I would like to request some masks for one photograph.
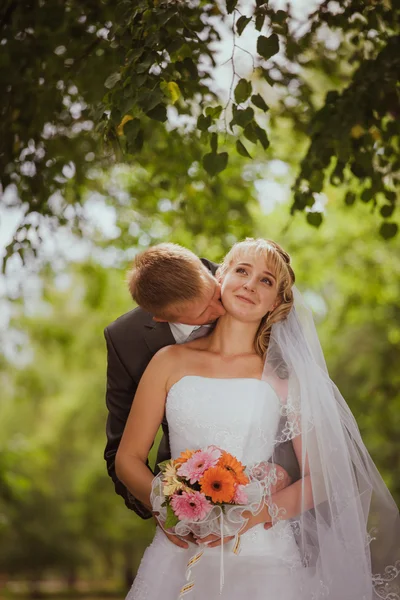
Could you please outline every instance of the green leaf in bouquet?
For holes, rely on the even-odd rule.
[[[164,472],[167,465],[170,463],[170,459],[166,459],[168,460],[163,461],[159,463],[158,464],[159,469],[160,467],[160,471]]]
[[[174,527],[179,521],[178,517],[177,517],[173,511],[172,507],[168,504],[167,507],[167,515],[166,520],[163,526],[167,529]]]

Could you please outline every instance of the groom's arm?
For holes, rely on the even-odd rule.
[[[107,347],[107,379],[106,402],[108,410],[108,415],[106,428],[107,442],[104,455],[107,465],[108,472],[114,483],[116,493],[124,498],[126,506],[144,519],[150,518],[152,514],[147,508],[132,496],[121,481],[117,478],[115,470],[115,458],[137,388],[138,382],[134,380],[124,364],[116,348],[110,327],[104,330]]]

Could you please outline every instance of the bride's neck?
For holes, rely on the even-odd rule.
[[[225,316],[220,317],[214,330],[210,338],[210,344],[208,350],[225,356],[232,356],[242,354],[254,353],[254,339],[260,323],[245,323],[238,320],[227,314],[223,315]]]

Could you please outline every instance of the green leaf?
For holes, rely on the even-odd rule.
[[[231,14],[234,10],[236,7],[238,0],[226,0],[226,7],[228,14]]]
[[[361,200],[366,203],[370,202],[372,200],[374,193],[373,195],[373,190],[370,188],[365,188],[362,193],[361,196]]]
[[[258,108],[266,112],[269,110],[269,106],[266,103],[263,98],[260,94],[256,94],[251,96],[251,102]]]
[[[206,171],[210,176],[214,176],[222,171],[227,167],[228,161],[228,153],[224,152],[219,154],[213,152],[207,154],[203,156],[203,166]]]
[[[217,119],[220,115],[223,109],[222,106],[218,105],[214,107],[207,107],[205,111],[206,115],[211,117],[213,119]]]
[[[234,93],[236,104],[240,104],[248,99],[251,94],[252,90],[252,86],[251,82],[243,78],[239,80],[239,81],[235,89]]]
[[[387,240],[392,238],[396,236],[398,232],[398,225],[395,223],[393,223],[386,222],[381,225],[379,232],[382,237]]]
[[[368,173],[364,166],[359,163],[355,162],[354,161],[351,165],[350,169],[353,174],[360,179],[364,179],[368,174]]]
[[[318,193],[322,191],[324,182],[325,174],[326,173],[322,170],[314,170],[309,180],[309,185],[312,192],[316,192]]]
[[[278,10],[275,14],[274,21],[275,21],[281,25],[287,21],[288,15],[286,11],[282,10]]]
[[[233,123],[238,125],[244,128],[245,126],[253,120],[254,116],[254,111],[250,106],[245,109],[237,109],[234,105],[233,110]]]
[[[256,124],[255,127],[256,132],[258,137],[258,139],[263,147],[264,151],[268,148],[270,144],[266,131],[259,126],[260,125]]]
[[[263,68],[261,68],[261,72],[262,76],[267,82],[271,87],[275,85],[276,81],[271,77],[268,70]]]
[[[258,142],[258,137],[256,129],[256,125],[255,122],[251,122],[245,127],[243,132],[245,137],[250,141],[255,144]]]
[[[121,78],[121,73],[117,72],[114,72],[116,73],[111,74],[106,80],[104,84],[106,88],[111,89],[112,89]]]
[[[174,527],[179,521],[178,517],[175,514],[172,509],[172,508],[168,503],[167,508],[167,515],[166,520],[163,526],[167,529]]]
[[[393,204],[386,204],[381,207],[380,212],[382,216],[382,217],[387,218],[391,216],[393,214],[395,207]]]
[[[152,119],[157,121],[164,122],[167,120],[167,111],[165,105],[160,103],[157,106],[146,113],[148,117]]]
[[[138,100],[138,104],[142,110],[146,113],[153,109],[161,103],[164,97],[164,95],[161,89],[157,88],[153,90],[147,90],[142,87]]]
[[[265,14],[259,13],[261,14],[257,14],[255,22],[255,27],[257,31],[261,32],[262,29],[264,24],[265,18]]]
[[[135,140],[140,129],[141,121],[137,118],[136,118],[126,122],[123,128],[123,136],[124,134],[127,140],[127,143],[131,143]]]
[[[141,151],[144,143],[144,133],[143,129],[139,129],[135,138],[131,139],[127,139],[127,143],[126,146],[127,152],[133,154]]]
[[[323,220],[323,216],[322,213],[318,212],[308,212],[307,215],[307,219],[308,223],[317,228],[320,226]]]
[[[201,131],[207,131],[208,129],[211,126],[212,122],[211,114],[206,117],[202,114],[198,117],[197,124],[197,128]]]
[[[356,196],[354,192],[348,191],[345,196],[344,201],[347,206],[350,206],[354,204],[356,200]]]
[[[248,24],[251,20],[251,17],[247,17],[243,15],[238,20],[236,26],[237,32],[239,36],[241,35]]]
[[[166,97],[170,100],[172,104],[174,104],[178,101],[181,96],[181,92],[179,87],[177,83],[172,81],[170,82],[161,82],[160,87],[164,93]]]
[[[236,149],[239,154],[247,158],[252,158],[251,156],[244,145],[240,140],[237,140],[236,143]]]
[[[175,62],[175,66],[178,67],[178,64],[182,65],[181,66],[180,71],[181,73],[183,70],[183,75],[186,79],[188,73],[192,79],[198,79],[199,75],[196,64],[195,64],[191,58],[187,57],[180,63],[176,63]]]
[[[166,467],[170,462],[170,459],[168,459],[163,461],[159,463],[158,462],[158,467],[159,467],[161,472],[165,472],[164,471]]]
[[[267,60],[279,52],[279,40],[278,35],[274,33],[267,37],[260,35],[257,41],[257,51],[263,58]]]
[[[387,200],[392,203],[395,203],[397,198],[396,194],[394,191],[385,189],[384,194]],[[393,164],[393,170],[395,170],[395,166]],[[400,170],[400,166],[399,164],[399,168]],[[398,170],[397,168],[396,170]]]

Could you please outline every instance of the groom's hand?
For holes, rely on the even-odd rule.
[[[153,513],[154,519],[155,517],[156,522],[160,527],[168,539],[175,545],[182,548],[187,549],[189,546],[188,542],[195,543],[196,542],[192,534],[182,537],[176,535],[169,532],[164,528],[162,522],[158,519],[159,513]]]

